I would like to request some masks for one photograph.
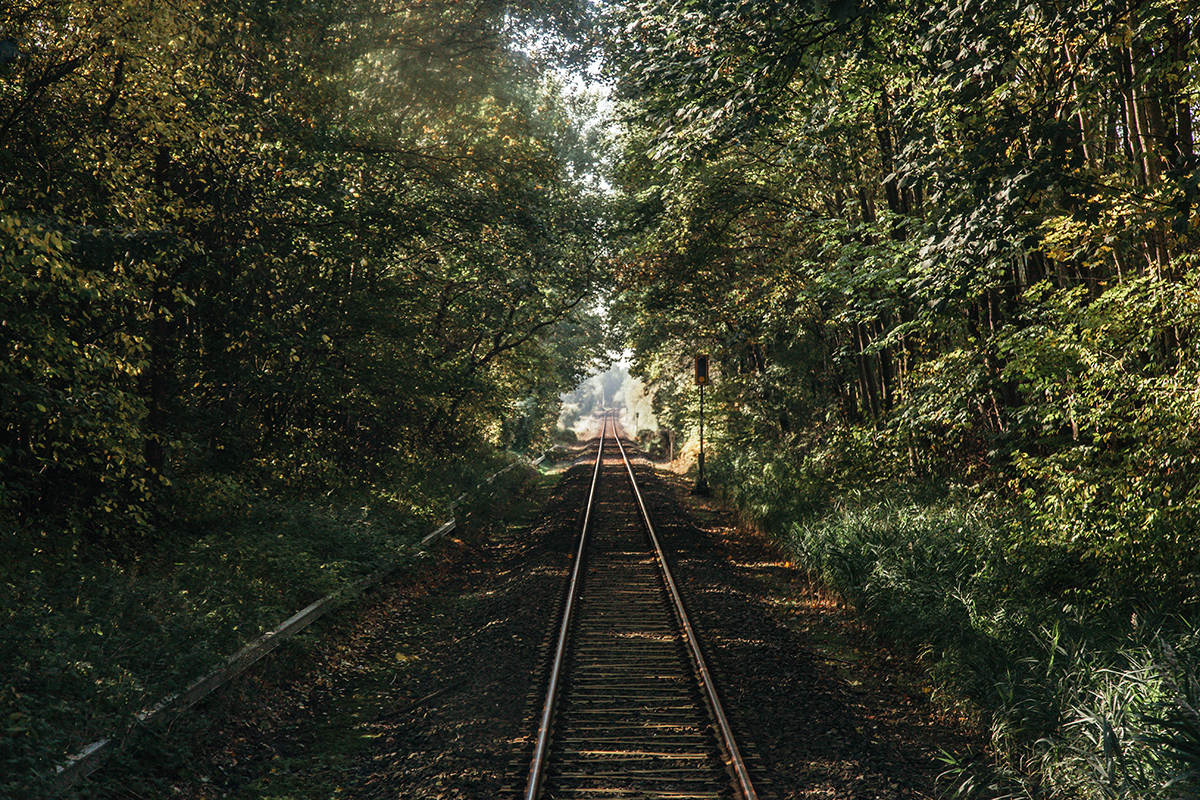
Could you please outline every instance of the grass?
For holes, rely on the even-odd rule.
[[[119,562],[79,548],[64,551],[38,547],[38,536],[25,531],[7,538],[0,582],[0,785],[0,796],[52,797],[49,780],[58,764],[88,743],[129,730],[133,714],[186,687],[240,648],[312,601],[341,588],[387,563],[410,563],[419,557],[409,546],[437,526],[437,521],[390,511],[386,504],[332,508],[297,502],[261,502],[209,508],[133,561]],[[487,491],[502,492],[509,483],[498,479]],[[480,513],[469,500],[459,514]]]
[[[417,711],[432,693],[454,689],[454,684],[445,684],[422,655],[436,617],[460,618],[462,609],[480,598],[433,592],[417,601],[423,612],[392,618],[386,626],[360,641],[353,611],[335,615],[318,622],[319,631],[294,639],[282,658],[257,670],[252,681],[242,682],[228,699],[222,698],[211,712],[193,715],[179,723],[176,739],[194,741],[207,751],[227,736],[247,735],[258,739],[267,761],[242,766],[236,758],[252,757],[236,749],[214,762],[207,756],[174,753],[171,741],[148,740],[119,776],[106,773],[104,783],[122,787],[113,794],[99,789],[89,800],[119,800],[141,796],[167,796],[172,787],[161,782],[160,775],[178,774],[180,786],[212,782],[232,800],[329,800],[352,795],[365,759],[376,753],[389,718]],[[523,536],[555,483],[555,477],[525,469],[482,487],[469,508],[463,510],[472,539]],[[290,699],[276,705],[272,690],[293,692]],[[328,666],[331,653],[340,665],[335,671]],[[231,711],[234,721],[223,718]]]
[[[1066,544],[1034,540],[1013,508],[964,495],[876,483],[871,492],[844,491],[818,498],[817,482],[801,469],[781,470],[752,470],[737,484],[738,469],[725,466],[743,511],[784,543],[799,565],[820,575],[829,587],[857,607],[894,643],[920,655],[936,683],[938,700],[972,716],[984,730],[990,730],[994,757],[988,765],[947,760],[947,794],[963,798],[1195,798],[1200,792],[1200,715],[1197,710],[1200,642],[1194,623],[1147,598],[1115,602],[1107,593],[1100,571]]]

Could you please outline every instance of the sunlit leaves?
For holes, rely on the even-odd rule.
[[[23,522],[60,504],[77,509],[67,520],[76,533],[95,537],[107,531],[127,535],[145,525],[149,488],[143,471],[142,424],[147,408],[137,392],[137,378],[146,370],[147,344],[142,338],[125,333],[113,317],[113,307],[136,305],[135,289],[121,279],[120,272],[139,269],[135,264],[80,266],[70,261],[71,247],[61,231],[28,222],[0,208],[0,350],[0,384],[5,387],[0,404],[0,515]],[[116,510],[121,516],[105,519],[102,515]]]
[[[25,280],[0,289],[5,308],[37,307],[37,311],[7,314],[9,330],[21,340],[6,374],[21,407],[5,411],[7,456],[24,458],[21,477],[56,457],[87,480],[105,480],[105,468],[67,460],[85,442],[150,488],[163,478],[227,472],[254,489],[301,491],[398,481],[429,452],[445,453],[496,434],[496,418],[569,385],[598,347],[587,300],[594,287],[600,199],[576,189],[564,160],[571,131],[543,124],[551,118],[575,124],[538,72],[544,62],[512,47],[513,37],[552,20],[564,26],[545,35],[560,56],[587,51],[586,9],[573,3],[361,1],[347,4],[214,0],[195,8],[159,3],[13,3],[0,10],[0,27],[18,54],[5,60],[0,121],[7,144],[0,157],[12,239],[3,252]],[[35,503],[47,497],[48,482],[6,481],[6,501]],[[572,145],[573,158],[587,161],[586,148]],[[140,501],[149,495],[135,486],[126,495]],[[108,375],[105,391],[84,391]],[[65,243],[78,230],[81,247]]]
[[[1196,447],[1192,430],[1195,318],[1178,311],[1192,301],[1197,240],[1193,83],[1196,49],[1191,10],[1178,2],[1048,4],[984,2],[856,6],[855,11],[800,3],[751,4],[700,0],[614,5],[621,42],[612,59],[633,132],[624,177],[629,194],[631,241],[620,272],[631,342],[645,350],[645,373],[669,385],[684,382],[687,350],[709,349],[723,368],[720,403],[738,410],[716,424],[738,450],[780,434],[803,443],[833,423],[885,431],[879,454],[907,452],[894,466],[899,474],[945,475],[1017,493],[1045,526],[1091,542],[1123,540],[1097,557],[1153,570],[1132,551],[1158,536],[1180,536],[1190,523],[1177,507]],[[1036,505],[1045,493],[1062,499],[1053,512]],[[1122,508],[1127,493],[1151,499]],[[1142,579],[1127,571],[1127,589]]]

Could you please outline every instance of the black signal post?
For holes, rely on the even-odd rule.
[[[693,495],[706,497],[711,495],[711,490],[706,480],[705,469],[704,424],[704,387],[709,384],[708,363],[708,354],[696,355],[695,370],[696,382],[699,387],[700,397],[700,445],[698,465],[698,478],[692,492]]]

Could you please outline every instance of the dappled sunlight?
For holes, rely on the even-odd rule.
[[[621,640],[641,640],[674,643],[678,641],[678,635],[659,631],[614,631],[607,635],[611,638]]]
[[[755,570],[780,569],[794,569],[794,564],[790,561],[769,561],[741,562],[734,560],[730,562],[733,566],[743,568]],[[724,529],[728,531],[733,529]]]

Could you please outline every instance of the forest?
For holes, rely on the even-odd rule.
[[[663,427],[693,437],[699,424],[692,358],[707,352],[713,381],[705,403],[709,480],[724,499],[928,667],[938,702],[990,732],[987,759],[946,759],[946,795],[964,798],[1184,798],[1200,793],[1200,355],[1200,185],[1194,124],[1200,82],[1195,3],[1184,0],[932,0],[612,0],[201,0],[12,0],[0,8],[0,399],[0,790],[38,794],[57,763],[307,601],[395,557],[492,468],[572,435],[557,428],[563,397],[626,351]]]

